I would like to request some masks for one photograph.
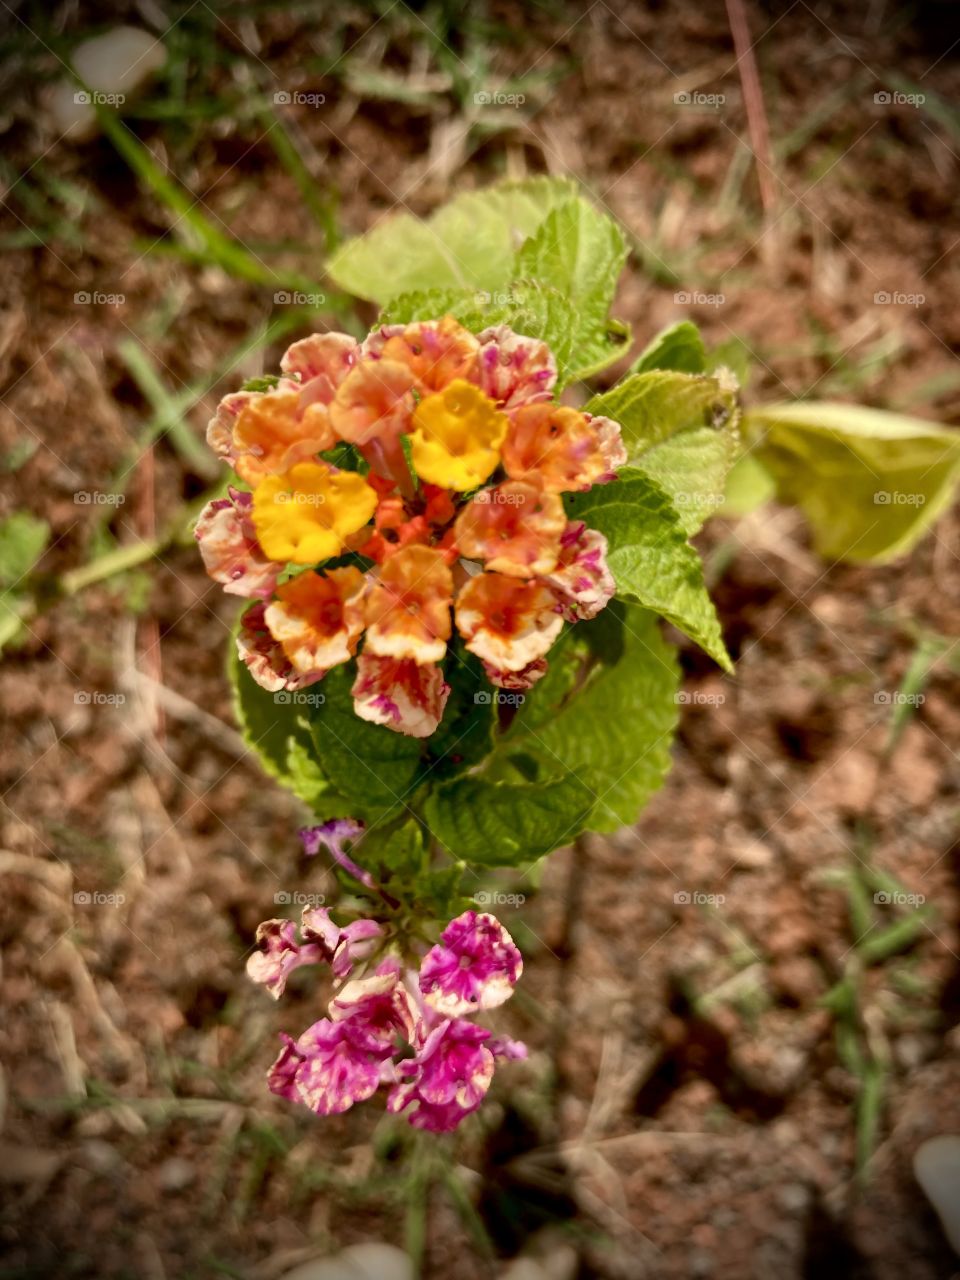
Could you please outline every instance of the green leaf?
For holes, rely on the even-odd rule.
[[[501,866],[522,864],[533,860],[572,840],[584,827],[595,800],[595,790],[571,773],[557,779],[554,769],[554,780],[540,783],[489,781],[481,776],[466,776],[438,788],[426,801],[424,815],[431,833],[453,856],[475,864]]]
[[[752,451],[775,478],[779,500],[800,506],[811,526],[816,550],[827,558],[861,563],[889,561],[909,551],[952,502],[960,474],[960,432],[922,420],[872,409],[833,403],[800,402],[761,408],[748,413],[744,428]]]
[[[21,579],[27,576],[45,551],[50,539],[51,530],[48,522],[24,511],[17,511],[0,521],[0,588],[11,588]]]
[[[514,253],[534,233],[553,208],[575,196],[575,187],[569,180],[537,177],[517,182],[507,181],[478,192],[465,193],[440,208],[431,218],[424,220],[407,213],[392,214],[364,235],[346,242],[329,260],[326,273],[343,289],[382,305],[401,293],[429,289],[497,289],[514,275]]]
[[[584,198],[577,197],[552,210],[533,236],[521,247],[516,256],[515,277],[540,281],[557,290],[573,302],[580,313],[583,328],[605,325],[615,294],[618,279],[627,255],[625,238],[617,223]]]
[[[620,423],[630,464],[649,474],[671,497],[686,533],[694,533],[723,502],[726,478],[740,448],[739,415],[736,380],[723,370],[713,377],[665,370],[653,370],[631,375],[613,389],[595,397],[585,407],[590,413],[609,417]]]
[[[487,693],[488,686],[480,660],[465,650],[456,638],[451,644],[445,666],[445,677],[451,688],[443,718],[435,734],[428,740],[426,772],[431,783],[457,775],[483,760],[492,749],[495,720],[495,709]]]
[[[631,368],[630,373],[643,373],[655,370],[666,370],[696,374],[703,373],[706,367],[707,352],[697,326],[685,319],[661,331],[645,349]]]
[[[744,517],[775,498],[776,484],[770,472],[760,463],[755,454],[747,452],[739,457],[727,475],[724,500],[718,514],[730,517]]]
[[[615,481],[581,494],[568,495],[566,504],[570,518],[582,520],[605,535],[609,543],[608,562],[616,582],[618,598],[636,602],[666,618],[703,648],[725,671],[733,668],[724,646],[716,612],[705,585],[700,557],[687,541],[685,530],[667,493],[641,470],[626,467]]]
[[[320,697],[315,685],[297,693],[270,693],[255,682],[231,643],[228,665],[228,676],[233,690],[235,715],[243,738],[255,753],[264,771],[290,790],[311,807],[323,806],[331,811],[325,816],[339,816],[350,811],[345,810],[316,763],[312,740],[304,716],[310,705],[307,699]]]
[[[680,675],[673,648],[666,642],[653,614],[635,605],[612,604],[592,622],[579,624],[570,631],[568,660],[575,654],[581,669],[574,689],[548,684],[549,676],[530,691],[500,750],[507,753],[522,753],[548,775],[560,766],[583,779],[593,780],[597,798],[588,825],[592,831],[609,832],[634,823],[641,809],[660,786],[670,767],[670,748],[678,717],[676,694]]]
[[[335,790],[349,801],[351,815],[365,819],[381,821],[408,808],[419,782],[423,753],[422,741],[363,720],[355,714],[350,689],[356,672],[352,663],[332,670],[323,681],[323,702],[310,708],[310,730],[320,769]]]

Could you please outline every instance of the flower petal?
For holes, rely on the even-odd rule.
[[[486,568],[509,576],[532,577],[548,573],[555,567],[560,551],[560,537],[567,523],[562,501],[557,494],[544,492],[539,483],[512,480],[480,491],[461,511],[455,523],[456,545],[461,554],[469,559],[483,560]]]
[[[439,321],[415,322],[386,337],[380,353],[382,359],[396,361],[405,365],[414,376],[421,394],[440,391],[456,378],[474,382],[478,379],[478,339],[448,314]]]
[[[408,429],[414,405],[413,388],[416,380],[407,366],[395,361],[382,360],[362,362],[351,371],[340,385],[330,407],[330,421],[340,438],[358,446],[365,446],[375,440],[397,436]]]
[[[546,489],[555,492],[588,490],[594,484],[611,478],[615,470],[625,459],[617,425],[608,419],[594,418],[568,406],[546,403],[526,404],[511,415],[511,428],[503,446],[503,464],[508,475],[516,479],[537,476]]]
[[[481,573],[472,578],[462,590],[456,601],[456,622],[469,650],[496,669],[503,671],[521,671],[546,654],[560,633],[563,623],[556,599],[549,587],[539,580],[524,581],[494,573]]]
[[[479,334],[480,352],[480,385],[483,391],[507,411],[525,404],[549,398],[557,378],[556,363],[546,344],[540,340],[519,335],[506,325],[499,325],[485,330]]]
[[[469,910],[448,923],[441,936],[440,942],[428,952],[420,967],[420,989],[427,1004],[437,1012],[450,1017],[499,1006],[509,998],[522,971],[522,958],[509,933],[493,915]]]
[[[439,661],[444,657],[452,628],[450,613],[453,589],[453,577],[441,550],[418,545],[410,545],[397,552],[382,565],[367,598],[365,652],[379,657],[406,658],[424,664]]]
[[[351,690],[356,714],[363,719],[413,737],[426,738],[436,731],[442,717],[450,689],[439,666],[432,664],[419,664],[411,659],[401,660],[379,657],[364,651],[357,660],[357,677]]]
[[[247,598],[269,597],[274,589],[281,567],[265,557],[258,543],[251,517],[252,495],[231,487],[227,498],[215,499],[206,504],[198,519],[194,532],[207,573],[213,580],[223,584],[225,592]]]
[[[265,609],[265,620],[271,633],[280,644],[294,669],[302,673],[330,668],[348,661],[353,655],[363,628],[363,599],[366,588],[365,577],[356,567],[348,566],[320,574],[307,571],[276,588],[276,600]]]
[[[606,561],[608,545],[605,536],[598,531],[588,528],[581,522],[570,522],[562,540],[563,545],[558,566],[543,579],[555,591],[566,620],[575,621],[593,618],[606,606],[616,593],[616,583]]]
[[[260,482],[253,494],[253,522],[262,547],[270,558],[284,563],[315,564],[340,554],[345,547],[347,538],[368,523],[376,507],[378,495],[357,472],[338,470],[324,462],[300,462],[284,474],[269,475]]]
[[[460,492],[474,488],[488,478],[500,461],[500,448],[507,433],[509,420],[483,392],[463,379],[455,379],[443,390],[427,396],[419,402],[413,415],[412,454],[415,471],[422,480]]]
[[[284,690],[290,692],[302,689],[322,679],[326,673],[325,668],[303,674],[296,671],[278,641],[272,635],[265,621],[266,604],[259,603],[246,611],[242,618],[236,641],[239,657],[248,668],[253,679],[264,689],[276,693]]]

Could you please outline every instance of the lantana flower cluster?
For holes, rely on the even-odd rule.
[[[358,716],[406,734],[425,738],[437,729],[450,691],[442,666],[455,628],[496,687],[527,689],[546,672],[546,655],[567,622],[595,616],[615,593],[603,535],[566,516],[562,495],[610,481],[626,459],[617,424],[555,401],[556,363],[546,344],[500,325],[474,335],[448,315],[440,320],[376,327],[363,342],[341,333],[317,334],[293,344],[284,354],[276,384],[225,396],[208,428],[208,441],[244,484],[206,506],[195,530],[207,571],[227,592],[255,601],[242,617],[238,652],[256,681],[269,691],[298,690],[322,679],[331,668],[357,658],[352,694]]]
[[[523,968],[520,953],[509,934],[494,916],[469,910],[448,923],[437,944],[424,956],[418,970],[403,967],[400,956],[390,952],[383,927],[373,919],[359,919],[341,928],[332,921],[326,907],[306,907],[299,930],[292,920],[272,919],[260,924],[257,934],[259,949],[248,961],[248,974],[279,1000],[290,974],[300,966],[327,963],[332,969],[334,992],[325,1015],[296,1039],[282,1034],[283,1047],[267,1075],[270,1091],[323,1115],[339,1114],[387,1087],[386,1110],[406,1114],[411,1126],[435,1132],[449,1132],[480,1106],[491,1084],[497,1060],[526,1058],[526,1047],[468,1019],[468,1015],[499,1006],[509,998]]]

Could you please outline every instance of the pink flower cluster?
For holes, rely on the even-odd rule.
[[[360,919],[340,929],[324,908],[305,908],[299,937],[292,921],[270,920],[258,927],[260,950],[248,960],[248,974],[278,999],[291,972],[302,965],[329,962],[337,988],[326,1015],[296,1039],[284,1034],[282,1050],[267,1075],[271,1091],[323,1115],[342,1113],[387,1086],[387,1110],[406,1113],[412,1126],[436,1132],[450,1132],[481,1105],[491,1083],[497,1059],[525,1059],[527,1047],[466,1019],[465,1015],[499,1006],[510,997],[522,970],[521,954],[505,928],[491,915],[469,910],[450,922],[417,971],[403,969],[396,955],[385,955],[371,972],[352,977],[355,966],[372,959],[385,934],[378,922]]]

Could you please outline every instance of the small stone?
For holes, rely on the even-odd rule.
[[[83,1143],[80,1149],[80,1154],[83,1164],[94,1173],[104,1175],[116,1171],[123,1163],[122,1156],[112,1144],[99,1138],[91,1138]]]
[[[414,1269],[410,1257],[400,1249],[385,1243],[375,1242],[364,1242],[347,1247],[340,1253],[338,1261],[345,1262],[366,1280],[414,1280]]]
[[[70,59],[75,70],[91,90],[105,97],[102,106],[115,110],[166,62],[166,53],[163,44],[148,32],[129,26],[118,26],[102,35],[84,41],[76,47]],[[79,141],[90,137],[97,132],[97,113],[88,93],[71,79],[56,84],[48,94],[47,103],[60,135]]]
[[[173,1193],[183,1191],[196,1180],[196,1170],[190,1162],[180,1157],[171,1157],[160,1164],[157,1171],[158,1183],[163,1191]]]
[[[944,1232],[955,1252],[960,1255],[960,1135],[941,1135],[922,1143],[915,1153],[913,1161],[914,1172],[918,1182],[940,1218]]]

